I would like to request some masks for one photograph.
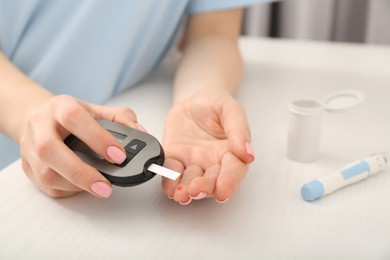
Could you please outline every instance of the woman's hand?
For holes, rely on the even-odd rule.
[[[108,120],[132,127],[136,127],[136,116],[130,108],[117,108],[98,106],[81,101],[69,96],[62,95],[53,97],[35,110],[30,112],[27,119],[27,124],[20,140],[22,167],[28,177],[45,193],[53,197],[64,197],[76,194],[84,190],[98,197],[103,198],[109,197],[112,191],[111,183],[94,168],[86,164],[70,149],[62,141],[70,134],[74,134],[94,151],[108,161],[119,164],[125,160],[126,156],[123,148],[115,137],[98,124],[95,120],[100,119]]]
[[[175,75],[173,97],[174,105],[169,114],[166,122],[163,143],[166,154],[166,166],[182,173],[181,179],[174,181],[163,179],[163,188],[167,196],[182,204],[188,204],[194,199],[201,199],[207,197],[214,197],[219,202],[226,202],[235,192],[248,169],[248,164],[254,160],[254,156],[250,141],[250,132],[245,113],[242,107],[232,96],[238,88],[242,75],[243,65],[238,45],[243,9],[230,9],[219,11],[190,15],[184,33],[181,47],[182,56]]]
[[[201,199],[207,197],[215,197],[218,202],[225,202],[233,195],[247,172],[248,166],[254,159],[254,154],[250,142],[250,132],[245,113],[242,107],[228,92],[220,90],[202,90],[184,101],[177,103],[171,110],[167,118],[163,141],[166,157],[165,166],[182,173],[182,177],[175,181],[163,178],[163,188],[167,196],[182,204],[188,204],[194,199]]]

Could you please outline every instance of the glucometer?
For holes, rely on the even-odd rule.
[[[86,163],[97,169],[100,172],[113,184],[119,186],[133,186],[141,184],[151,179],[157,174],[174,180],[181,174],[173,171],[162,166],[164,162],[164,151],[158,140],[150,134],[106,120],[98,120],[97,122],[114,136],[121,144],[125,148],[126,154],[126,160],[120,165],[110,163],[90,149],[87,145],[75,136],[71,135],[66,138],[64,142],[71,149]]]

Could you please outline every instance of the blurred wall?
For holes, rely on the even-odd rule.
[[[359,42],[379,44],[390,44],[390,0],[285,0],[276,3],[259,5],[249,7],[246,11],[243,29],[243,35],[280,37],[287,38],[349,42]]]

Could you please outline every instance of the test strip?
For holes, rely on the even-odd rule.
[[[162,176],[168,178],[172,180],[176,180],[181,174],[180,173],[169,169],[159,165],[152,163],[147,169],[150,171]]]

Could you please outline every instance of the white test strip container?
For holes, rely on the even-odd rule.
[[[325,97],[322,102],[309,99],[299,99],[291,102],[288,107],[290,114],[290,118],[288,134],[287,149],[287,157],[295,161],[308,163],[315,161],[319,158],[322,127],[322,117],[325,112],[342,112],[359,104],[364,100],[365,96],[363,92],[355,90],[344,90],[332,94]]]

